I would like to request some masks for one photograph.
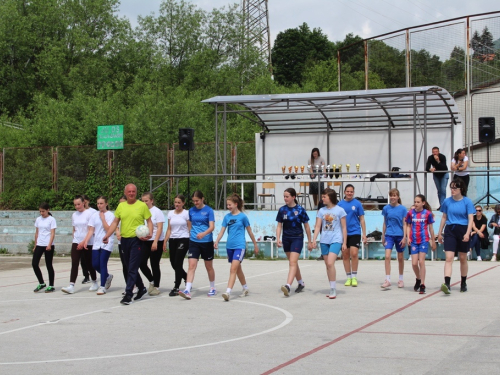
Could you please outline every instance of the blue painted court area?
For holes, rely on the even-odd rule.
[[[145,298],[127,307],[119,303],[124,286],[119,259],[110,259],[110,271],[116,275],[106,295],[98,296],[77,280],[76,294],[68,295],[59,291],[69,280],[70,260],[56,262],[56,293],[32,293],[37,282],[30,265],[30,257],[8,258],[20,267],[0,272],[0,373],[5,374],[236,374],[332,374],[492,374],[497,373],[500,363],[497,349],[500,343],[500,290],[495,287],[500,277],[500,267],[495,262],[469,262],[468,293],[459,293],[457,284],[459,280],[458,264],[454,264],[451,296],[440,292],[444,262],[427,262],[427,294],[421,295],[413,291],[414,276],[409,262],[405,262],[405,287],[383,290],[379,287],[384,277],[384,264],[379,261],[362,261],[359,268],[358,287],[344,287],[345,277],[341,263],[337,262],[337,299],[324,298],[329,290],[324,263],[313,260],[299,260],[305,286],[304,293],[293,293],[287,298],[279,291],[288,274],[288,262],[280,261],[244,260],[243,267],[251,293],[246,297],[239,297],[240,286],[237,281],[231,300],[225,303],[221,296],[228,280],[229,268],[226,259],[215,259],[214,264],[218,296],[207,298],[208,280],[202,261],[198,266],[191,300],[167,296],[174,277],[167,258],[161,262],[162,279],[159,296]],[[397,280],[396,262],[392,262],[393,280]],[[0,264],[8,259],[0,256]]]

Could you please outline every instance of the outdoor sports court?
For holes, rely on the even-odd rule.
[[[384,278],[384,261],[360,261],[358,288],[344,287],[345,276],[341,263],[337,262],[337,300],[325,298],[329,290],[324,264],[313,259],[299,262],[306,285],[305,292],[285,298],[280,290],[288,271],[288,262],[282,261],[244,260],[243,267],[251,291],[248,297],[238,298],[240,288],[237,282],[230,301],[225,303],[220,294],[225,291],[229,268],[226,259],[215,259],[216,283],[219,294],[213,298],[207,297],[208,279],[201,261],[193,285],[193,300],[167,296],[174,278],[168,259],[162,259],[162,295],[144,299],[129,306],[120,305],[124,283],[119,260],[110,258],[110,272],[116,276],[107,294],[99,297],[78,279],[75,294],[67,295],[59,291],[69,281],[70,259],[59,258],[55,264],[57,292],[50,294],[32,292],[37,283],[29,257],[0,257],[0,374],[251,374],[331,374],[496,374],[500,364],[498,349],[500,342],[500,291],[497,285],[500,278],[500,267],[495,262],[469,262],[468,293],[459,293],[459,286],[454,285],[450,297],[439,291],[442,280],[444,261],[427,262],[427,295],[413,292],[414,277],[410,262],[405,260],[405,289],[397,289],[397,263],[393,260],[392,289],[383,292],[379,286]],[[459,282],[459,264],[455,262],[451,284]]]

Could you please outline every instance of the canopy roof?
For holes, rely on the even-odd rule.
[[[263,130],[272,134],[287,133],[352,131],[361,130],[378,130],[387,129],[389,124],[393,130],[412,128],[417,125],[429,128],[448,127],[462,122],[461,116],[453,98],[446,89],[435,86],[352,91],[290,94],[226,96],[217,96],[201,102],[225,106],[224,110],[216,109],[217,112],[245,114],[252,113],[256,116],[257,120],[248,117],[259,124]]]

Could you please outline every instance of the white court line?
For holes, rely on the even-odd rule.
[[[197,345],[175,348],[144,352],[123,354],[103,356],[78,358],[48,360],[19,362],[2,362],[0,365],[21,365],[30,364],[53,363],[63,362],[80,361],[104,359],[108,359],[130,357],[154,354],[199,348],[218,345],[238,341],[247,339],[273,332],[289,324],[293,319],[293,315],[288,311],[275,306],[259,303],[244,301],[239,301],[237,300],[232,302],[244,303],[271,308],[281,312],[285,315],[284,321],[278,325],[269,329],[256,333],[245,336],[209,343]],[[88,314],[82,314],[78,316],[87,315]]]

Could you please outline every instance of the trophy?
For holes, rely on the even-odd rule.
[[[286,166],[282,166],[281,169],[282,169],[283,177],[284,179],[285,177]]]
[[[321,176],[322,178],[326,178],[327,176],[325,173],[325,166],[323,163],[321,166]]]
[[[356,177],[361,178],[361,175],[359,175],[360,166],[359,162],[357,165],[356,163],[356,170],[358,174],[358,176]]]
[[[339,164],[338,168],[339,166],[339,177],[342,178],[342,173],[341,175],[342,171],[342,164]]]
[[[298,173],[298,168],[300,167],[296,166],[294,167],[295,173]]]
[[[351,177],[349,174],[350,168],[350,164],[346,164],[346,169],[348,174],[346,178],[350,179]]]
[[[300,165],[301,173],[304,173],[305,166],[304,168],[303,164],[301,167]]]
[[[333,177],[333,171],[334,171],[331,167],[331,165],[328,165],[327,167],[327,171],[329,174],[329,178],[332,179]]]
[[[289,174],[291,174],[292,170],[292,166],[291,166],[287,168],[289,169],[288,170]]]
[[[333,172],[337,172],[337,169],[336,164],[333,164]],[[339,177],[338,174],[335,174],[335,178],[338,178]]]

